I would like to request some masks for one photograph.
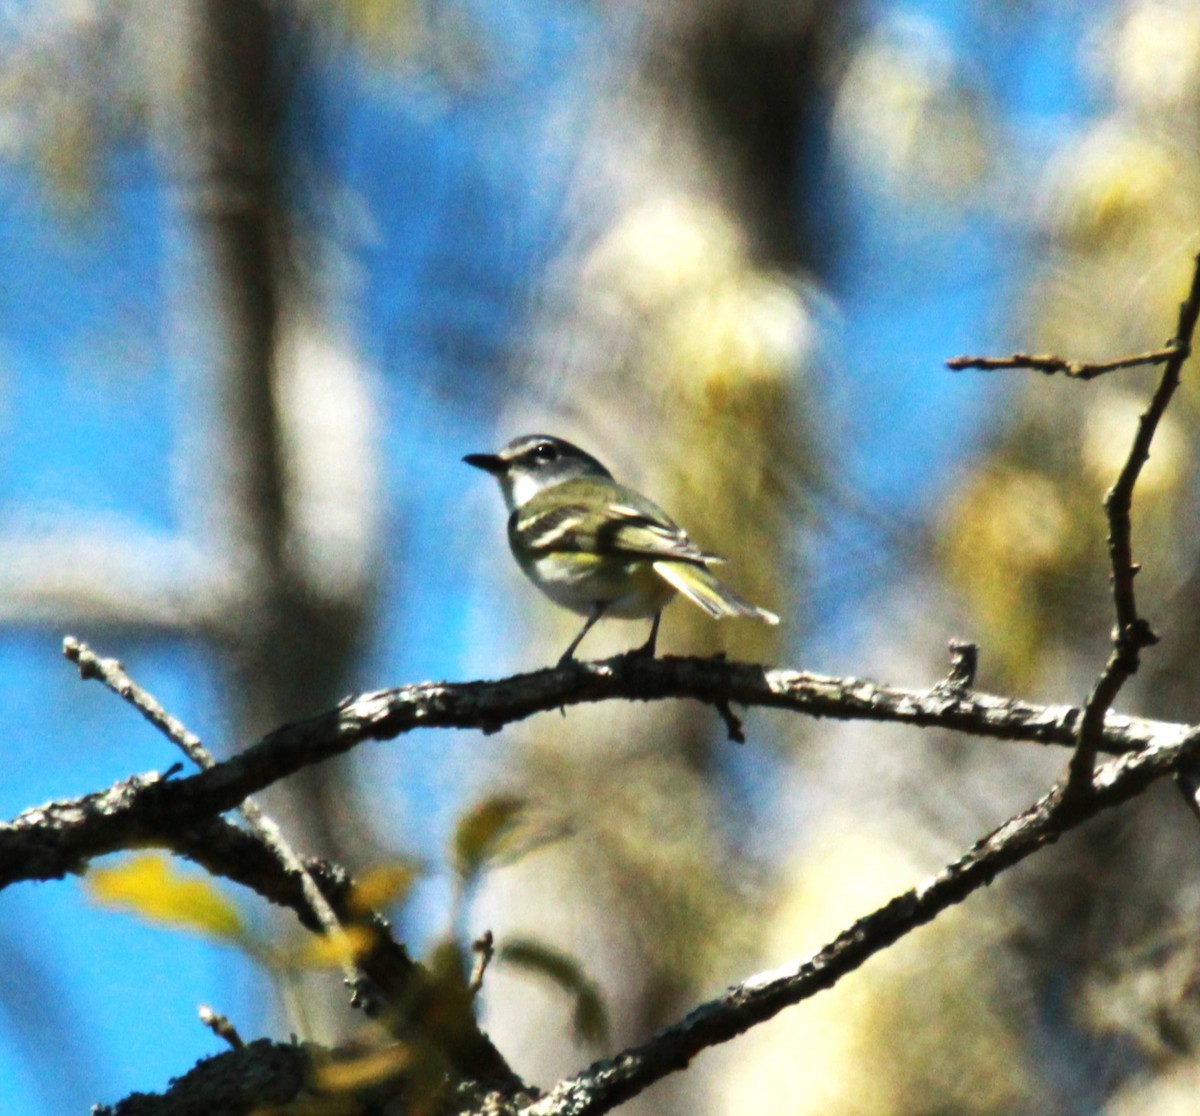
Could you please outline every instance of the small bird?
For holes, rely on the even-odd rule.
[[[639,493],[615,481],[607,468],[591,455],[562,438],[533,433],[513,439],[496,454],[468,454],[463,461],[497,478],[509,511],[508,534],[511,551],[524,573],[553,601],[586,617],[586,622],[558,661],[568,663],[587,632],[601,617],[653,618],[649,639],[636,653],[653,657],[662,611],[678,591],[714,618],[744,617],[775,625],[779,617],[756,606],[717,579],[707,568],[724,560],[698,548],[662,509]]]

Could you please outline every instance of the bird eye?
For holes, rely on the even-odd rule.
[[[532,456],[535,461],[539,463],[547,463],[556,460],[559,456],[557,448],[551,442],[541,442],[532,448]]]

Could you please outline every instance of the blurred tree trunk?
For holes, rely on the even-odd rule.
[[[286,369],[281,343],[290,312],[305,298],[297,283],[295,229],[289,208],[298,176],[284,131],[296,81],[304,78],[296,56],[310,30],[288,6],[260,0],[195,0],[187,6],[175,124],[167,135],[168,166],[195,249],[189,304],[208,323],[203,364],[214,428],[208,435],[207,476],[199,494],[205,505],[201,530],[231,568],[234,593],[216,615],[217,637],[229,650],[229,687],[237,741],[248,744],[270,728],[333,704],[344,690],[350,661],[361,640],[368,586],[353,578],[337,592],[313,579],[294,525],[304,493],[298,490],[288,463],[308,447],[295,445],[298,434],[281,402]],[[353,815],[347,781],[329,765],[294,779],[271,802],[298,848],[353,864],[361,861],[340,818]]]

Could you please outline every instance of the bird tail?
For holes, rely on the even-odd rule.
[[[695,563],[676,561],[661,560],[652,563],[656,573],[713,618],[734,617],[750,618],[773,625],[779,622],[778,616],[751,603],[722,582],[703,566]]]

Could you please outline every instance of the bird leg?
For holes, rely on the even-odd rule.
[[[654,615],[648,640],[643,646],[635,650],[633,654],[640,657],[654,658],[655,654],[657,636],[661,619],[662,612],[661,610]]]
[[[573,660],[573,653],[592,626],[602,617],[607,607],[607,603],[602,601],[595,601],[592,606],[587,618],[582,628],[559,659],[558,665],[562,666]]]

